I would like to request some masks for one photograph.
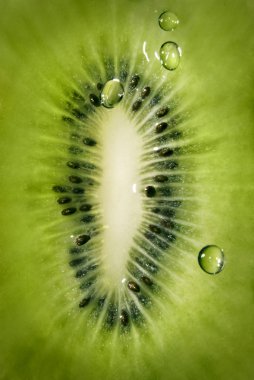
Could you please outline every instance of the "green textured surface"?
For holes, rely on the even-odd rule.
[[[253,377],[253,216],[253,108],[254,92],[253,88],[254,8],[252,1],[177,1],[170,3],[163,1],[118,1],[114,2],[86,1],[2,1],[0,5],[0,94],[1,210],[0,214],[1,236],[0,374],[1,379],[124,379],[182,380],[203,379],[244,380]],[[191,120],[198,141],[211,144],[214,148],[197,156],[198,165],[194,187],[198,198],[197,219],[200,234],[192,237],[192,246],[181,259],[181,271],[176,274],[177,281],[172,288],[172,304],[165,302],[166,315],[154,321],[154,337],[136,336],[128,342],[119,342],[118,337],[93,342],[82,313],[75,312],[76,286],[59,245],[59,237],[65,234],[65,225],[60,225],[55,201],[50,192],[50,186],[61,174],[61,169],[57,170],[57,157],[65,156],[61,144],[62,135],[58,131],[58,105],[63,102],[61,89],[71,81],[71,75],[82,72],[80,56],[84,65],[97,55],[97,34],[101,34],[100,48],[104,41],[110,41],[111,52],[130,55],[131,51],[124,48],[133,45],[133,54],[142,47],[142,41],[146,40],[149,55],[172,35],[183,49],[181,65],[175,74],[182,84],[186,105],[190,106]],[[225,269],[217,276],[206,275],[197,265],[197,253],[206,244],[216,244],[223,248],[227,262]],[[169,34],[159,28],[157,18],[168,7],[181,19],[177,30]]]

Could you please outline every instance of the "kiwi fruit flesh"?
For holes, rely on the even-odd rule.
[[[253,244],[251,203],[253,191],[253,28],[253,4],[248,1],[178,1],[174,3],[145,1],[46,1],[41,4],[34,0],[1,3],[0,45],[1,49],[0,96],[1,116],[1,277],[1,379],[101,379],[168,379],[251,379],[253,350]],[[149,259],[160,268],[157,272],[138,254],[140,273],[132,273],[127,256],[126,266],[128,275],[124,288],[102,286],[96,293],[89,293],[89,289],[106,277],[100,273],[93,260],[87,265],[80,261],[86,256],[79,251],[96,243],[103,227],[100,186],[106,170],[104,148],[109,137],[103,129],[109,116],[119,122],[125,116],[124,126],[138,127],[148,117],[148,128],[139,128],[132,142],[140,141],[141,148],[139,174],[142,213],[141,231],[138,224],[135,248],[142,241],[140,249],[151,253],[145,242],[164,256]],[[206,244],[217,244],[225,250],[226,268],[216,276],[207,275],[198,267],[197,254]],[[171,39],[181,46],[183,53],[180,65],[174,72],[166,72],[154,55],[164,42]],[[125,95],[115,108],[96,107],[97,98],[106,82],[115,77],[123,82]],[[180,17],[180,24],[174,32],[165,32],[158,27],[158,16],[168,8]],[[171,211],[170,218],[158,212],[157,196],[147,197],[160,188],[160,199]],[[173,153],[167,157],[149,153],[155,144],[161,149],[169,146]],[[170,129],[156,133],[153,127],[174,120]],[[167,106],[173,111],[169,119],[166,114],[160,119],[155,113]],[[118,260],[113,260],[112,274],[118,271]],[[119,138],[118,143],[126,147],[129,140]],[[159,237],[158,229],[171,233]],[[134,89],[135,74],[141,78]],[[164,226],[157,225],[158,218],[164,219]],[[83,164],[83,169],[73,167],[75,163]],[[147,231],[151,240],[142,238]],[[169,182],[163,182],[163,177],[171,178]],[[86,269],[92,286],[86,279]],[[173,242],[168,235],[176,235]],[[157,246],[164,241],[168,246]]]

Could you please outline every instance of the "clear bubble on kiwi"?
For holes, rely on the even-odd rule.
[[[203,247],[199,253],[198,258],[198,262],[202,270],[209,274],[217,274],[221,272],[224,267],[224,255],[223,250],[219,247],[215,245],[208,245],[204,247]]]
[[[109,80],[104,86],[102,90],[101,97],[101,102],[104,107],[108,108],[112,108],[114,107],[120,102],[124,95],[124,89],[122,84],[119,79],[114,78],[116,79]]]
[[[173,13],[169,11],[165,11],[159,16],[159,20],[158,18],[160,28],[166,31],[172,31],[178,27],[179,21],[178,17]]]
[[[164,68],[168,70],[174,70],[179,66],[181,55],[181,49],[175,42],[169,41],[163,44],[160,49],[160,61]]]

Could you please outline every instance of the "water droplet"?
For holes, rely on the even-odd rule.
[[[211,274],[216,274],[222,271],[222,270],[224,266],[224,255],[223,250],[219,247],[215,245],[208,245],[204,247],[203,247],[199,253],[198,257],[198,261],[200,266],[206,273]]]
[[[159,25],[161,28],[162,29],[166,31],[173,31],[178,26],[179,22],[179,20],[177,16],[173,13],[169,11],[164,11],[159,17]]]
[[[114,79],[109,81],[104,85],[101,95],[101,102],[104,107],[108,108],[112,108],[118,104],[120,102],[124,95],[124,90],[123,86],[119,80],[118,79]]]
[[[163,44],[160,49],[160,60],[162,65],[168,70],[175,70],[178,66],[180,62],[181,53],[181,49],[180,48],[175,42],[169,41]]]

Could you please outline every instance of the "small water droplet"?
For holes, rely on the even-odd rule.
[[[224,255],[223,250],[219,247],[215,245],[208,245],[204,247],[203,247],[199,253],[198,257],[198,261],[200,266],[206,273],[211,274],[217,274],[222,271],[222,270],[224,266]]]
[[[160,60],[162,65],[168,70],[175,70],[178,66],[180,62],[181,53],[181,49],[180,48],[175,42],[169,41],[163,44],[160,49]]]
[[[166,31],[172,31],[178,27],[179,21],[178,17],[173,13],[169,11],[164,11],[159,17],[159,25],[161,28],[162,29]]]
[[[114,79],[107,82],[106,83],[103,88],[101,95],[101,102],[104,107],[108,108],[112,108],[118,104],[120,102],[124,95],[124,89],[122,84],[118,79]]]

